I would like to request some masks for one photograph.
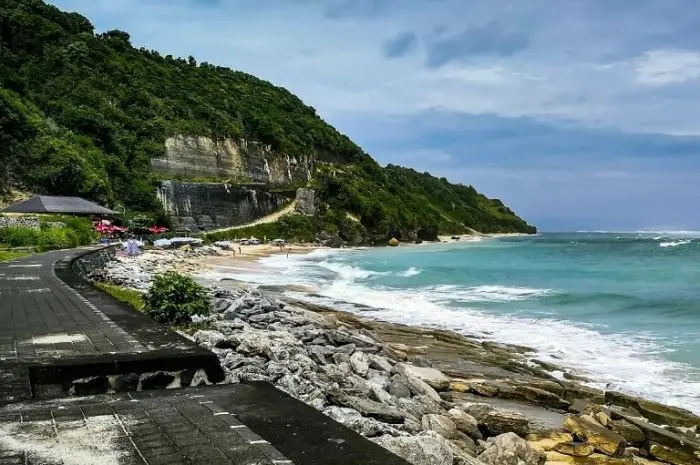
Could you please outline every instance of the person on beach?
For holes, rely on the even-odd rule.
[[[287,251],[287,258],[289,258],[289,254],[291,250],[291,248],[288,248]]]

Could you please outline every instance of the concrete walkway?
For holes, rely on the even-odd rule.
[[[261,465],[409,465],[405,461],[265,382],[165,390],[152,390],[67,398],[66,388],[73,379],[160,371],[203,370],[214,383],[223,380],[223,372],[215,355],[160,325],[84,282],[70,267],[70,260],[92,249],[58,251],[0,264],[0,464],[82,465],[216,465],[220,464]]]

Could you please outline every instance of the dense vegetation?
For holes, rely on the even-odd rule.
[[[84,218],[55,215],[40,215],[40,228],[36,229],[24,227],[12,227],[0,229],[0,249],[7,248],[26,248],[40,252],[68,248],[72,248],[93,243],[97,236],[90,221]],[[62,226],[56,224],[62,222]]]
[[[210,311],[210,301],[205,289],[190,278],[173,271],[169,271],[155,277],[154,281],[143,299],[145,312],[152,318],[162,324],[170,326],[185,326],[192,322],[191,317],[195,315],[208,315]]]
[[[313,227],[356,234],[356,228],[345,220],[347,211],[356,214],[371,238],[378,238],[419,230],[463,233],[469,227],[486,231],[534,231],[499,202],[486,199],[470,187],[450,185],[447,181],[396,167],[383,168],[347,138],[317,116],[315,110],[284,89],[241,72],[189,59],[162,56],[157,52],[132,47],[128,33],[115,30],[96,35],[89,20],[77,14],[62,12],[40,0],[4,0],[0,8],[0,191],[15,188],[41,193],[85,196],[111,206],[121,203],[130,210],[156,214],[162,209],[155,195],[155,176],[150,171],[150,159],[164,154],[166,138],[178,134],[204,135],[214,138],[244,138],[269,144],[277,154],[322,154],[326,162],[314,181],[326,206]],[[345,232],[346,225],[355,229]]]

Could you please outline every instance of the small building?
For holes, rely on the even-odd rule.
[[[116,215],[117,212],[104,207],[79,197],[47,196],[39,195],[30,198],[26,200],[15,203],[1,210],[0,213],[27,214],[58,214],[81,215]]]

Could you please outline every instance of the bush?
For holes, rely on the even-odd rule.
[[[9,228],[0,229],[0,243],[4,244],[8,247],[32,247],[38,244],[40,235],[40,231],[32,228],[16,227],[11,227]]]
[[[207,315],[210,310],[210,302],[205,289],[190,278],[173,271],[169,271],[156,277],[144,299],[144,310],[151,317],[160,323],[172,326],[180,326],[190,324],[192,315]]]
[[[79,240],[77,234],[72,230],[65,228],[47,228],[49,229],[42,230],[39,236],[39,240],[37,246],[40,251],[45,251],[72,248],[79,246]]]

